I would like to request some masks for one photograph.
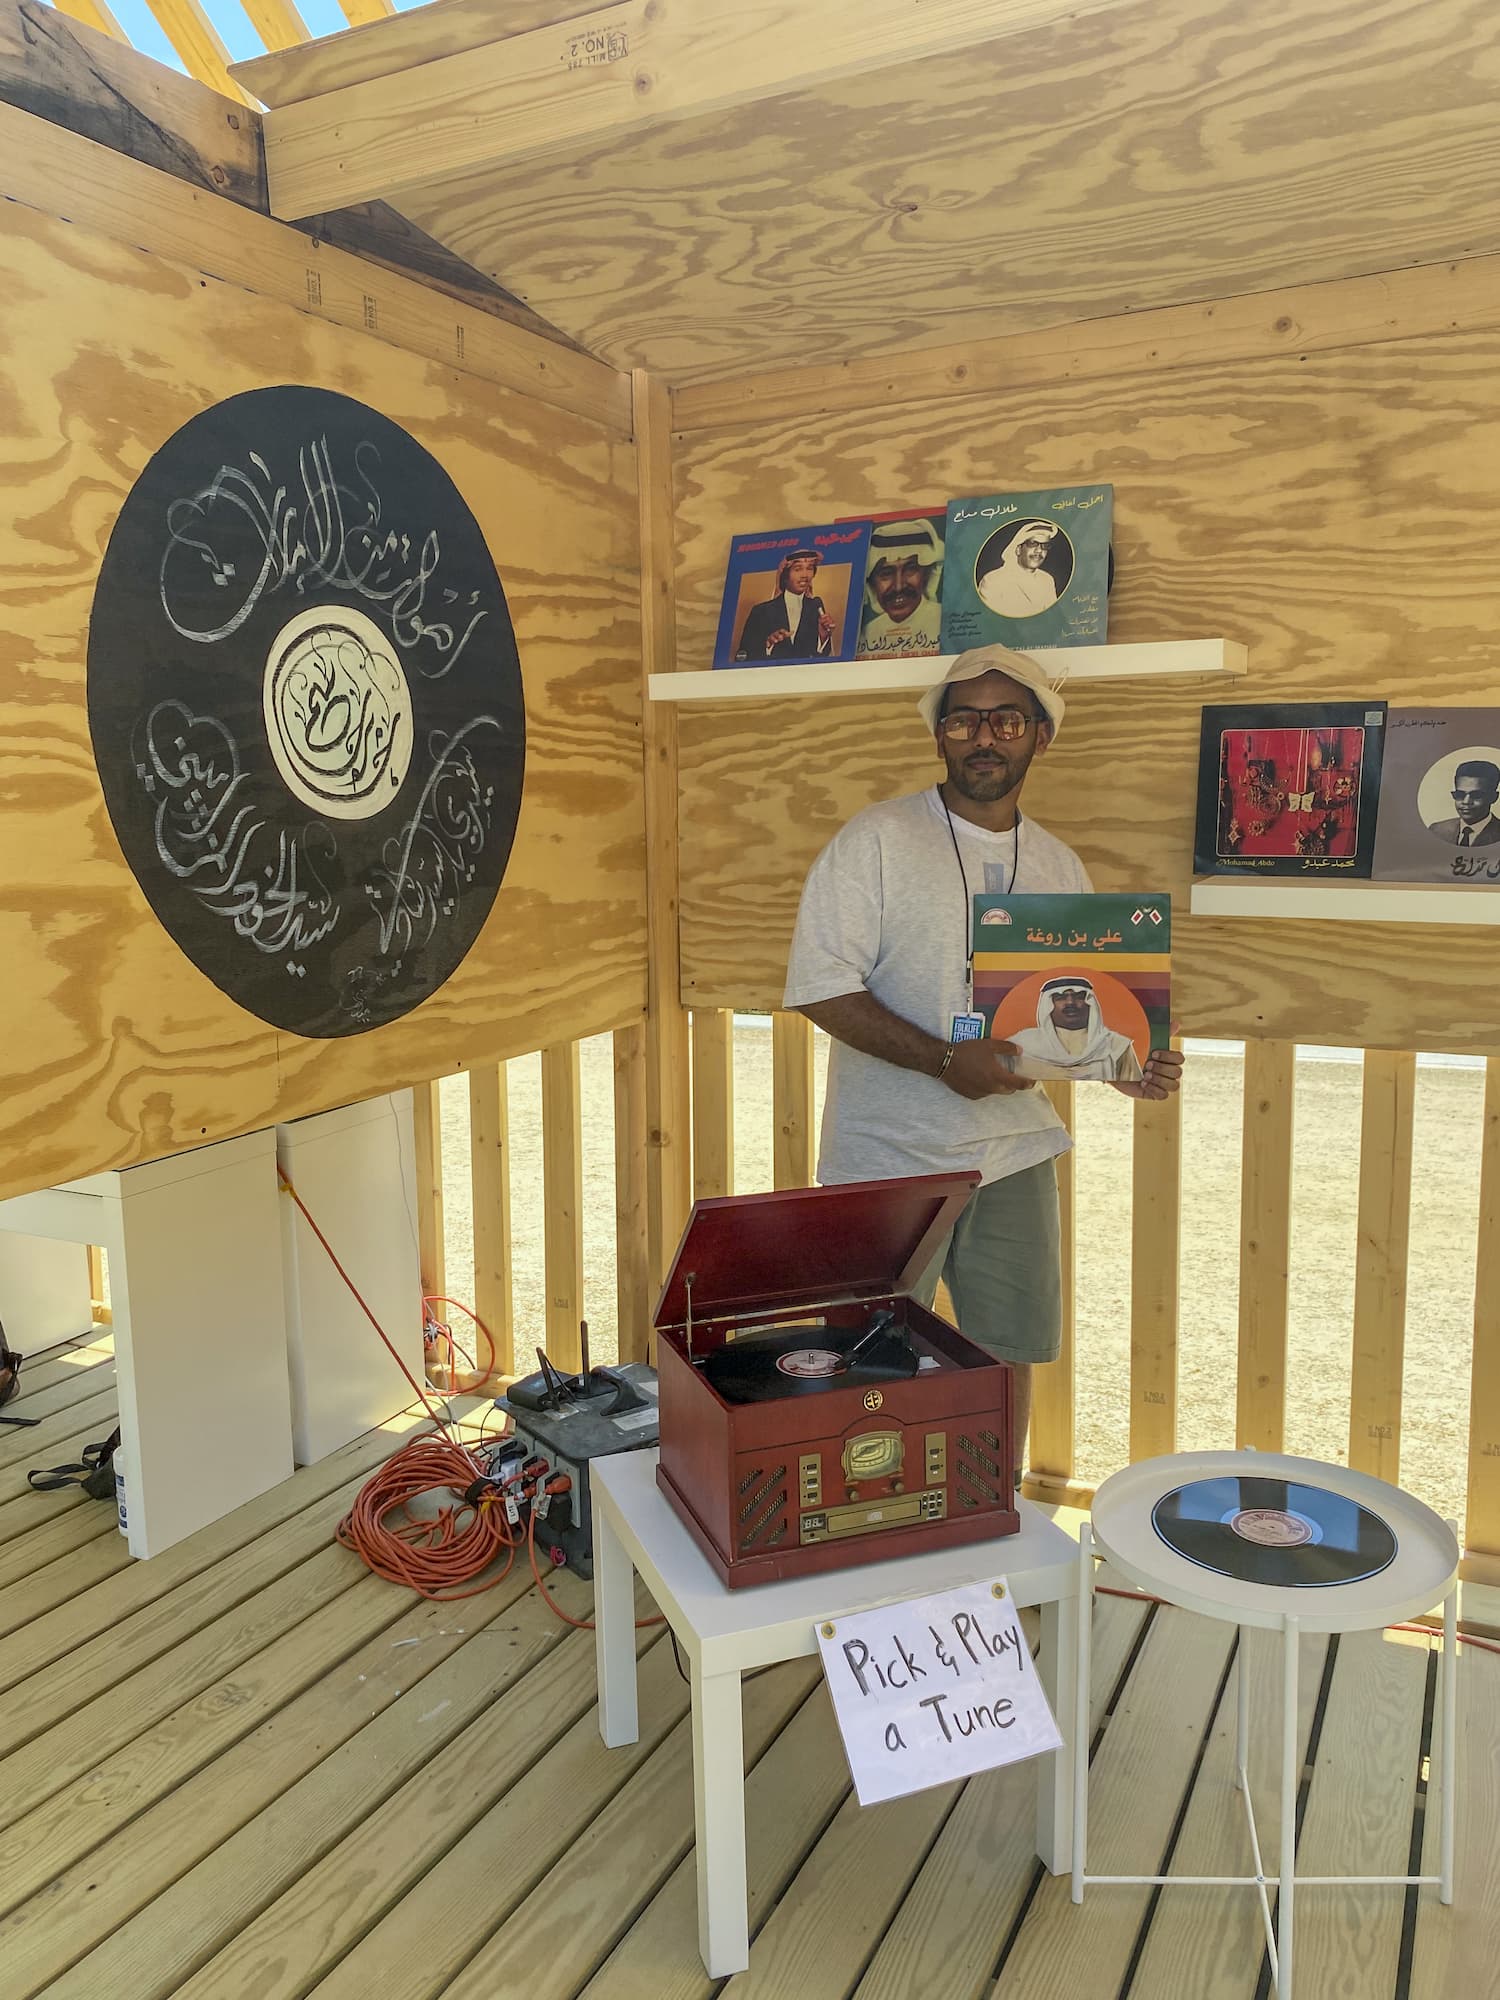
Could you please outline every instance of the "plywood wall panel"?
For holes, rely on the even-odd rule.
[[[882,407],[678,438],[679,666],[707,665],[731,532],[989,490],[1112,480],[1118,572],[1109,635],[1120,641],[1222,636],[1248,644],[1252,671],[1244,683],[1156,681],[1074,686],[1061,739],[1032,777],[1027,809],[1081,852],[1099,887],[1167,889],[1187,908],[1200,708],[1205,701],[1374,695],[1412,702],[1500,701],[1495,625],[1494,523],[1500,494],[1500,338],[1480,331],[1114,378]],[[684,997],[693,1006],[776,1005],[801,876],[827,837],[861,805],[934,781],[940,769],[908,695],[683,709],[680,724]],[[1482,929],[1183,919],[1173,943],[1185,1031],[1410,1048],[1500,1051],[1500,938]]]
[[[638,525],[633,446],[591,422],[14,205],[0,252],[0,457],[8,504],[0,526],[0,1000],[0,1195],[155,1155],[482,1062],[612,1028],[640,1016],[645,988],[640,730]],[[529,722],[526,784],[508,874],[483,932],[459,971],[415,1012],[359,1037],[313,1042],[273,1030],[235,1005],[170,942],[124,863],[99,791],[85,710],[85,641],[99,559],[130,484],[163,441],[199,410],[240,391],[291,381],[356,396],[402,426],[446,468],[482,529],[506,591],[520,653]]]

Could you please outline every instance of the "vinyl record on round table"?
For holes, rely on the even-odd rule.
[[[901,1338],[878,1339],[850,1365],[845,1356],[862,1336],[862,1329],[798,1328],[777,1334],[745,1337],[731,1342],[707,1356],[703,1371],[711,1386],[729,1403],[768,1401],[825,1393],[831,1389],[866,1387],[914,1376],[919,1366],[916,1354]]]
[[[256,1017],[306,1037],[343,1037],[387,1023],[423,1003],[462,963],[490,913],[507,866],[519,813],[526,747],[520,664],[506,599],[482,529],[444,467],[404,429],[360,401],[313,387],[277,386],[235,395],[189,419],[149,460],[124,500],[102,562],[89,623],[87,701],[95,761],[113,828],[139,886],[167,933],[213,983]]]
[[[1320,1487],[1270,1477],[1226,1475],[1190,1482],[1163,1496],[1152,1510],[1153,1527],[1167,1545],[1195,1565],[1241,1581],[1280,1588],[1325,1587],[1365,1580],[1387,1568],[1397,1553],[1396,1535],[1383,1519],[1351,1498]]]

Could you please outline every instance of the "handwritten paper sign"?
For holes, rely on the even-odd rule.
[[[932,1597],[903,1601],[820,1624],[816,1633],[859,1802],[863,1807],[1057,1749],[1062,1740],[1041,1685],[1005,1581],[966,1585]]]

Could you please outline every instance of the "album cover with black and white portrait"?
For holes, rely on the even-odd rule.
[[[1373,876],[1387,881],[1441,883],[1495,888],[1500,885],[1500,708],[1405,708],[1389,710]]]
[[[1106,641],[1113,489],[1107,485],[950,499],[946,518],[942,596],[941,642],[945,655],[995,641],[1022,650],[1102,644]]]

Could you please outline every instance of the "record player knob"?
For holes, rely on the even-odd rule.
[[[904,1483],[901,1479],[897,1478],[890,1482],[891,1492],[898,1494],[904,1491]]]
[[[846,1488],[846,1494],[847,1500],[851,1503],[857,1502],[860,1496],[857,1487],[851,1485]]]

